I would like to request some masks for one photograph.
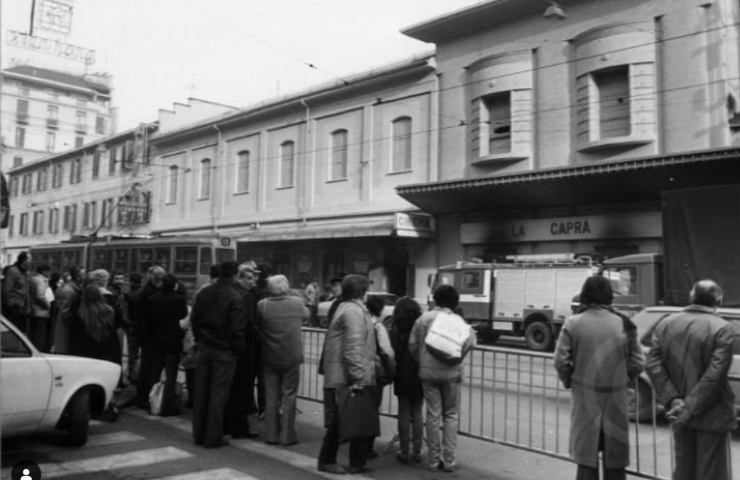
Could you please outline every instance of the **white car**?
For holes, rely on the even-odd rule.
[[[33,345],[17,328],[4,318],[0,317],[0,433],[4,437],[56,429],[66,431],[68,443],[74,446],[84,445],[87,440],[90,415],[104,412],[111,400],[121,372],[120,366],[110,362],[68,355],[54,355],[41,353]]]
[[[639,421],[651,421],[653,414],[653,407],[658,415],[663,412],[663,407],[655,401],[653,387],[647,374],[643,372],[638,379],[638,390],[636,396],[633,388],[629,388],[629,403],[628,407],[630,418],[634,420],[636,415]],[[718,308],[716,314],[729,322],[735,332],[735,341],[733,347],[733,361],[728,376],[730,385],[735,395],[735,409],[740,419],[740,308]],[[633,316],[632,320],[637,327],[639,339],[646,339],[642,345],[645,355],[649,350],[649,338],[655,325],[669,315],[682,311],[682,307],[666,306],[657,306],[646,308]]]

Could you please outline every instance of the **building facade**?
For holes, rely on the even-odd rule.
[[[146,235],[150,233],[151,186],[153,181],[149,159],[148,139],[156,130],[156,124],[142,124],[136,128],[97,140],[59,154],[53,154],[9,170],[8,179],[11,212],[8,227],[5,231],[4,264],[10,264],[19,252],[38,245],[56,244],[77,237],[103,237],[111,235]]]
[[[111,104],[111,79],[109,75],[76,75],[29,65],[15,65],[2,71],[0,87],[0,110],[4,151],[2,158],[2,170],[6,172],[13,168],[56,153],[79,148],[97,139],[110,136],[115,130],[115,118]]]
[[[738,3],[730,1],[662,0],[572,0],[563,5],[568,16],[555,22],[542,17],[547,5],[535,0],[493,0],[407,28],[404,34],[435,45],[439,85],[439,181],[400,186],[399,195],[436,217],[438,234],[438,265],[473,258],[490,260],[513,254],[584,253],[610,257],[632,253],[658,253],[662,252],[661,191],[740,182],[737,154],[740,67]]]
[[[237,242],[237,259],[270,264],[273,271],[286,274],[295,288],[316,281],[323,285],[331,278],[354,272],[370,275],[373,290],[421,296],[425,295],[426,275],[434,269],[434,224],[430,216],[423,214],[396,194],[394,187],[408,183],[434,181],[437,177],[437,98],[434,62],[428,54],[327,85],[194,124],[169,126],[160,120],[160,132],[152,138],[157,174],[153,194],[154,204],[152,224],[156,233],[167,234],[216,233]]]

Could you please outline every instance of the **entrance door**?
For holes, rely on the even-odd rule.
[[[401,296],[407,295],[408,283],[407,279],[408,263],[408,253],[404,247],[390,247],[385,250],[384,255],[384,265],[386,277],[386,283],[388,292]]]

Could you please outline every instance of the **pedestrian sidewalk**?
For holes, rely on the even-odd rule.
[[[524,480],[546,478],[550,480],[571,480],[575,475],[576,465],[568,461],[537,453],[458,435],[456,454],[459,470],[449,473],[428,471],[425,460],[422,464],[400,464],[395,457],[397,445],[390,445],[397,430],[395,418],[381,416],[381,436],[376,440],[375,449],[379,454],[378,458],[369,461],[368,465],[372,470],[361,477],[388,480],[407,480],[410,476],[421,479],[490,480]],[[288,448],[264,445],[261,421],[252,426],[253,431],[259,432],[260,436],[254,440],[231,440],[232,446],[275,458],[326,478],[342,478],[343,476],[316,472],[316,461],[324,433],[323,420],[323,407],[321,403],[299,399],[297,404],[299,412],[295,420],[299,443]],[[190,409],[178,417],[161,418],[147,415],[142,411],[129,406],[124,412],[134,410],[134,414],[156,420],[162,420],[186,432],[190,431]],[[132,385],[117,393],[114,401],[118,404],[127,403],[136,392]],[[340,446],[338,461],[340,465],[348,465],[347,444]]]
[[[364,476],[387,480],[404,480],[410,477],[425,479],[451,479],[474,480],[486,479],[495,480],[522,480],[546,478],[550,480],[571,480],[575,475],[575,465],[569,462],[544,455],[471,438],[459,436],[456,456],[460,469],[453,473],[433,472],[426,469],[426,461],[421,464],[401,464],[395,458],[397,445],[390,446],[391,441],[397,430],[395,418],[381,416],[381,436],[376,440],[375,449],[379,454],[378,458],[367,463],[374,470]],[[317,458],[324,432],[322,404],[312,401],[298,400],[299,412],[296,426],[300,443],[290,449],[313,458]],[[348,465],[347,448],[344,444],[340,449],[339,464]]]

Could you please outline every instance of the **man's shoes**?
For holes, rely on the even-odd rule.
[[[422,457],[421,453],[413,453],[411,456],[411,461],[414,463],[418,463],[416,464],[422,463]]]
[[[321,472],[329,473],[334,474],[346,474],[347,470],[343,467],[342,467],[335,463],[329,464],[318,463],[317,470]]]
[[[444,472],[449,472],[447,473],[455,472],[459,468],[457,462],[453,462],[449,464],[443,464],[443,466],[441,470]]]
[[[366,466],[350,466],[348,469],[348,473],[351,474],[356,474],[367,473],[372,471],[372,469]]]
[[[409,460],[408,454],[402,452],[398,452],[396,455],[396,457],[397,461],[403,464],[407,464]]]
[[[378,458],[379,454],[374,450],[371,450],[367,452],[365,456],[366,459],[370,460]]]
[[[444,467],[444,466],[443,462],[439,461],[440,462],[434,463],[429,465],[428,468],[431,471],[443,471]]]
[[[259,435],[258,433],[248,432],[243,432],[241,433],[235,433],[230,436],[235,439],[252,439],[258,437]]]

